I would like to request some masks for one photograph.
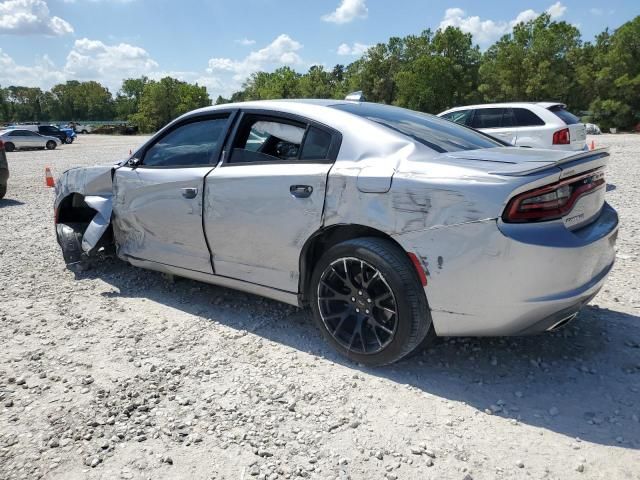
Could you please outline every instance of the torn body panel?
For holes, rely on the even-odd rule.
[[[81,235],[81,251],[88,256],[92,253],[109,227],[111,221],[112,203],[112,174],[115,166],[92,166],[94,167],[77,168],[71,169],[63,173],[56,183],[56,198],[54,204],[57,221],[66,225]],[[58,239],[62,234],[58,228]]]

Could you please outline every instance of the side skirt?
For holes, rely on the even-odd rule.
[[[211,284],[241,291],[261,296],[292,305],[298,307],[302,307],[297,294],[247,282],[218,275],[214,275],[159,263],[128,256],[123,258],[134,266],[161,272]]]

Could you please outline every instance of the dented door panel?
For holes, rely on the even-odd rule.
[[[205,238],[202,225],[203,194],[202,190],[204,177],[212,170],[212,166],[188,168],[138,168],[122,167],[115,171],[113,186],[114,198],[114,231],[118,256],[125,258],[129,256],[207,273],[213,273],[210,254]],[[185,189],[195,189],[195,196],[189,199]]]
[[[324,163],[316,164],[296,163],[276,164],[242,164],[219,167],[208,176],[205,183],[205,230],[211,246],[216,274],[297,293],[299,279],[299,265],[300,253],[305,242],[321,226],[326,186],[326,178],[332,164]],[[295,186],[308,186],[313,190],[307,198],[295,197],[290,190]]]

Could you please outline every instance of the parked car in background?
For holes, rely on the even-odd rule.
[[[85,124],[74,124],[74,129],[76,133],[85,134],[91,134],[94,128],[93,125]]]
[[[61,130],[58,126],[52,125],[24,124],[26,125],[14,124],[8,128],[27,130],[38,133],[45,136],[55,137],[59,139],[62,143],[69,144],[73,143],[76,135],[71,129],[67,129]]]
[[[584,125],[578,117],[569,112],[564,104],[551,102],[539,102],[535,103],[503,103],[467,106],[454,108],[438,114],[442,118],[477,129],[512,145],[539,148],[547,148],[578,151],[586,149],[586,130]]]
[[[54,207],[57,236],[66,264],[81,269],[107,249],[134,265],[251,292],[296,305],[310,305],[317,324],[330,344],[351,359],[371,366],[395,362],[417,348],[431,334],[446,336],[518,335],[555,330],[573,319],[602,286],[614,263],[618,215],[605,201],[604,169],[609,155],[603,150],[576,152],[508,147],[490,136],[434,116],[386,105],[340,100],[293,100],[237,103],[204,108],[185,114],[162,129],[126,160],[116,164],[69,169],[57,181]]]
[[[75,130],[72,128],[68,126],[63,125],[57,126],[53,125],[52,127],[58,128],[59,130],[67,135],[66,139],[62,142],[69,144],[73,143],[77,136]],[[40,133],[46,134],[44,132],[40,131]]]
[[[587,123],[585,124],[586,132],[587,134],[592,135],[599,135],[601,134],[601,130],[599,126],[595,124],[591,123]]]
[[[2,139],[0,139],[0,200],[6,195],[9,175],[9,169],[7,159],[5,152],[4,143]]]
[[[31,130],[23,129],[8,129],[6,130],[0,131],[0,140],[3,141],[5,151],[10,152],[22,149],[45,149],[52,150],[63,143],[59,138],[51,136],[45,136]]]

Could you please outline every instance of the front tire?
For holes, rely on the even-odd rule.
[[[316,322],[327,341],[340,353],[350,359],[368,366],[380,366],[398,361],[413,351],[424,340],[431,328],[431,318],[423,289],[412,262],[401,248],[389,240],[371,237],[346,241],[336,245],[326,252],[317,263],[311,279],[311,305]]]
[[[49,140],[51,141],[47,141],[46,145],[46,149],[50,150],[54,150],[56,147],[56,142]]]

